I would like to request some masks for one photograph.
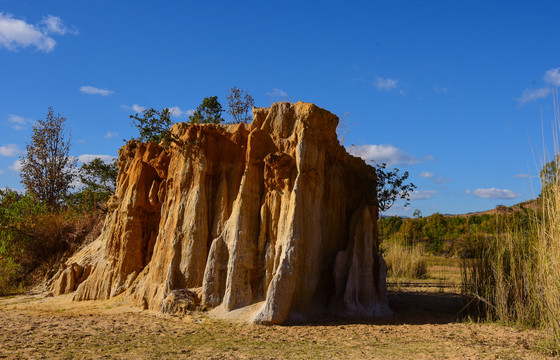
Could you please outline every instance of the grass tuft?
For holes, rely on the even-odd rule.
[[[420,246],[404,246],[396,242],[392,242],[387,245],[383,256],[387,265],[388,276],[396,278],[403,278],[420,279],[426,277],[428,270],[427,263],[424,257],[423,251]]]

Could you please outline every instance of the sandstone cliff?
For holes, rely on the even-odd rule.
[[[177,124],[172,129],[184,143],[165,149],[158,145],[130,142],[119,150],[119,173],[116,193],[109,202],[109,212],[100,237],[68,261],[68,267],[56,276],[51,289],[56,295],[75,291],[74,300],[106,299],[119,295],[133,299],[142,307],[160,311],[170,311],[177,308],[176,302],[186,293],[204,308],[219,308],[225,313],[252,305],[251,321],[270,324],[280,323],[328,309],[356,315],[379,316],[390,312],[387,306],[384,260],[378,253],[375,171],[362,160],[348,154],[336,137],[337,117],[311,103],[274,103],[271,108],[254,108],[252,123],[226,126]]]

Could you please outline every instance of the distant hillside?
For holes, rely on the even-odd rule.
[[[488,214],[486,215],[491,215],[499,213],[509,213],[521,211],[524,208],[528,208],[534,210],[539,209],[540,205],[540,199],[533,199],[509,207],[502,205],[497,206],[493,209],[484,211],[453,215],[449,214],[444,216],[453,217],[468,217],[472,215],[478,216]]]

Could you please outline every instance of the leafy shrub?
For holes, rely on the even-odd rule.
[[[42,264],[53,260],[62,256],[65,252],[75,250],[98,223],[102,222],[102,215],[97,213],[85,213],[62,210],[58,212],[53,212],[29,195],[22,195],[12,190],[0,190],[0,294],[5,294],[28,283],[30,274]]]

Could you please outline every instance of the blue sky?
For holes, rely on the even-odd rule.
[[[348,130],[344,144],[368,160],[385,161],[408,173],[418,188],[409,210],[398,204],[387,213],[409,215],[417,208],[426,216],[434,212],[459,213],[490,209],[499,204],[511,205],[535,197],[540,191],[537,177],[545,149],[552,150],[553,90],[560,85],[560,38],[557,34],[560,3],[553,1],[463,1],[269,1],[265,2],[199,1],[18,1],[0,0],[0,185],[21,189],[16,163],[30,137],[32,122],[47,115],[49,105],[65,117],[72,136],[71,154],[85,161],[93,155],[115,156],[124,140],[136,135],[127,115],[146,107],[175,107],[175,121],[183,121],[205,96],[217,95],[225,107],[227,89],[234,86],[249,90],[259,107],[281,100],[312,102],[342,117]]]

